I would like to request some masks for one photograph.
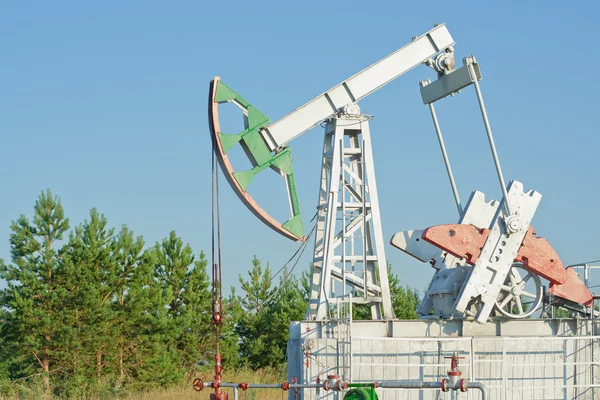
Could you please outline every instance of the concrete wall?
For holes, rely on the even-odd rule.
[[[289,377],[298,376],[300,382],[306,383],[325,378],[327,374],[340,374],[344,380],[355,382],[367,382],[387,380],[414,380],[438,382],[446,376],[450,361],[443,358],[455,352],[463,358],[459,366],[464,378],[484,383],[490,390],[490,399],[600,399],[600,338],[594,334],[590,320],[545,320],[497,321],[482,325],[472,322],[462,321],[415,320],[411,321],[357,321],[351,324],[346,323],[306,321],[291,323],[288,349]],[[379,399],[455,399],[456,393],[442,393],[436,390],[378,390]],[[343,395],[323,391],[307,390],[302,394],[301,399],[341,399]],[[478,391],[470,391],[457,397],[464,400],[481,398]]]

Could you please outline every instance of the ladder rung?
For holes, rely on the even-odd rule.
[[[363,208],[363,204],[361,203],[345,203],[344,206],[346,208],[361,209]],[[365,209],[366,208],[370,208],[371,207],[370,202],[368,202],[364,204]],[[340,202],[341,203],[337,203],[337,207],[340,208],[342,208],[342,203]]]
[[[362,149],[358,148],[346,148],[343,150],[343,154],[345,155],[349,155],[362,154]]]
[[[360,261],[364,260],[364,256],[360,255],[354,255],[352,256],[348,255],[343,258],[347,261]],[[377,261],[378,257],[375,255],[367,255],[366,257],[367,261]],[[342,260],[342,256],[337,255],[333,257],[333,261],[340,261]]]

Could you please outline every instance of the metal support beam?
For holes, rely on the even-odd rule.
[[[421,36],[413,38],[412,42],[354,75],[322,94],[316,97],[282,118],[264,127],[260,132],[267,145],[272,151],[288,142],[324,121],[343,111],[347,105],[355,103],[417,66],[439,53],[454,46],[454,41],[448,30],[444,24],[440,24]]]
[[[326,125],[321,178],[313,263],[311,296],[306,318],[320,320],[329,318],[330,306],[352,293],[352,302],[370,304],[372,319],[390,319],[394,317],[389,290],[386,261],[371,143],[368,117],[361,115],[348,115],[344,114],[330,120]]]
[[[429,103],[429,107],[436,132],[438,140],[442,154],[449,179],[459,214],[459,217],[461,217],[463,212],[461,203],[459,195],[455,181],[443,138],[442,134],[434,107],[433,103]]]
[[[477,96],[489,143],[496,170],[503,195],[504,205],[506,211],[507,217],[513,215],[512,209],[508,195],[506,186],[493,137],[481,91],[478,81],[476,78],[476,73],[474,65],[477,64],[474,56],[464,58],[465,62],[469,70]]]

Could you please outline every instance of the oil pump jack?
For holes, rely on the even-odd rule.
[[[481,71],[474,56],[465,57],[461,68],[455,69],[454,41],[445,24],[440,24],[408,44],[311,100],[282,118],[274,122],[217,77],[210,83],[209,102],[209,121],[215,155],[228,182],[241,201],[264,223],[283,236],[296,241],[306,241],[296,190],[290,142],[318,125],[325,126],[314,247],[311,294],[306,320],[326,320],[334,303],[349,301],[370,305],[372,319],[393,319],[381,222],[368,115],[362,114],[358,102],[422,63],[436,71],[437,80],[420,82],[422,99],[430,110],[459,213],[458,224],[436,226],[425,229],[397,233],[391,240],[392,245],[424,262],[429,262],[436,270],[420,309],[422,316],[434,315],[441,318],[468,317],[483,323],[493,314],[513,318],[523,318],[535,311],[543,296],[540,276],[550,281],[549,295],[582,312],[587,312],[593,297],[572,268],[565,268],[556,253],[545,239],[536,237],[531,222],[542,196],[534,190],[525,191],[520,181],[505,183],[480,88]],[[502,193],[502,201],[486,201],[482,192],[474,191],[463,209],[461,203],[433,104],[470,86],[475,88]],[[268,167],[283,177],[289,201],[290,217],[285,223],[276,220],[258,205],[247,190],[254,177]],[[221,132],[219,120],[219,105],[231,102],[241,109],[245,129],[238,133]],[[235,172],[229,159],[229,151],[237,145],[241,146],[252,165],[252,169]],[[525,286],[535,282],[535,289],[529,292]]]

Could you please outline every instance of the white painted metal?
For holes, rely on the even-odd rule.
[[[523,193],[521,184],[515,181],[511,182],[512,195],[507,191],[479,83],[481,76],[478,64],[474,56],[463,58],[464,67],[453,71],[439,71],[439,77],[435,82],[421,81],[421,93],[424,104],[428,104],[455,199],[460,213],[460,201],[433,104],[436,101],[451,95],[472,84],[474,86],[498,178],[503,195],[502,205],[505,210],[491,219],[481,221],[477,224],[462,218],[461,224],[469,223],[478,227],[491,229],[491,233],[476,264],[472,269],[453,308],[459,313],[469,312],[476,301],[479,309],[476,315],[477,320],[482,323],[486,321],[494,306],[505,315],[512,314],[510,305],[514,301],[519,311],[513,317],[520,317],[530,314],[522,309],[521,296],[515,294],[521,290],[520,284],[512,285],[508,292],[501,290],[509,286],[505,282],[522,241],[541,198],[538,192]],[[427,311],[432,307],[427,298],[434,294],[427,291],[424,307],[419,311]],[[467,208],[475,206],[477,211],[483,203],[470,203]],[[442,315],[448,315],[448,309],[435,310]],[[406,243],[399,243],[402,250],[407,252]],[[440,271],[447,268],[442,261]],[[437,278],[438,270],[432,281]],[[490,207],[483,206],[484,211]],[[414,245],[409,249],[415,251]],[[450,287],[445,290],[451,293]],[[450,276],[445,276],[446,281]],[[452,284],[457,283],[452,279]],[[446,301],[439,304],[445,305]],[[437,288],[439,294],[441,289]]]
[[[306,319],[329,319],[330,307],[344,299],[350,289],[353,295],[352,302],[371,304],[372,319],[390,319],[394,317],[390,296],[387,269],[372,152],[368,117],[361,115],[338,115],[326,124],[318,210],[313,263],[311,296]]]
[[[455,312],[454,305],[457,294],[457,279],[466,277],[464,272],[456,273],[446,272],[446,270],[466,265],[464,260],[453,256],[442,251],[438,248],[421,239],[422,230],[396,232],[391,241],[391,245],[424,262],[430,262],[437,269],[424,296],[419,311],[419,315],[428,315],[433,306],[435,315],[445,318],[452,316],[461,317],[463,312]],[[458,222],[462,224],[472,225],[476,227],[489,229],[492,227],[494,218],[498,210],[499,203],[494,200],[486,201],[483,192],[473,191]],[[468,270],[472,267],[464,267]],[[458,289],[462,288],[462,282]]]
[[[600,270],[600,265],[595,264],[600,260],[595,261],[571,265],[571,267],[578,270],[583,268],[583,279],[586,286],[591,292],[595,294],[599,291],[600,285],[593,285],[592,280],[592,271],[596,270]]]
[[[432,82],[428,79],[420,82],[422,99],[424,104],[432,104],[437,101],[448,96],[456,94],[460,90],[474,83],[475,80],[481,80],[482,78],[479,66],[476,62],[472,63],[474,74],[470,73],[468,65],[466,65],[466,60],[471,58],[463,59],[464,66],[456,70],[439,77],[436,81]]]
[[[454,304],[459,293],[470,271],[471,266],[457,266],[459,267],[441,269],[435,273],[429,286],[426,294],[428,301],[433,305],[435,316],[447,319],[453,318],[455,316],[459,317],[463,315],[454,311]],[[423,311],[428,313],[431,308]]]
[[[459,218],[463,212],[458,191],[448,156],[440,127],[438,121],[434,106],[431,102],[429,106],[430,111],[436,132],[438,140],[444,161],[447,172],[455,200],[457,207]]]
[[[520,182],[512,181],[509,185],[508,195],[514,212],[520,217],[521,230],[509,233],[507,227],[507,220],[510,216],[503,210],[499,211],[493,222],[489,236],[482,250],[480,255],[459,295],[454,308],[459,312],[465,312],[473,301],[477,300],[480,306],[475,319],[481,323],[485,323],[493,308],[522,242],[541,199],[541,194],[535,191],[523,192],[523,186]]]
[[[503,196],[503,206],[505,207],[507,216],[514,216],[514,210],[512,206],[510,198],[507,193],[507,189],[500,164],[496,148],[493,137],[492,132],[480,87],[479,86],[478,79],[475,79],[476,73],[475,66],[477,63],[473,55],[464,59],[469,71],[477,96],[487,136],[499,181]],[[510,235],[514,229],[509,226],[508,233]],[[517,225],[516,230],[523,229]]]
[[[496,300],[496,310],[501,314],[508,317],[517,319],[529,317],[538,310],[542,301],[543,293],[543,289],[540,278],[535,274],[524,269],[521,264],[513,264],[507,277]]]
[[[506,320],[484,325],[465,321],[437,321],[425,320],[385,322],[381,321],[354,321],[352,328],[352,361],[354,382],[367,382],[387,380],[404,380],[437,381],[448,376],[449,362],[445,357],[455,352],[463,358],[458,365],[464,378],[486,384],[490,391],[490,399],[518,400],[533,399],[600,399],[600,337],[590,332],[590,320],[529,320],[517,321]],[[289,376],[303,376],[306,384],[336,371],[339,357],[333,349],[338,348],[337,341],[346,339],[335,323],[304,322],[291,324],[288,358]],[[452,398],[448,395],[425,391],[378,390],[379,398],[387,400],[430,400]],[[302,400],[332,398],[331,392],[304,390]],[[303,340],[313,340],[311,352],[307,359],[300,345]],[[481,396],[476,390],[459,395],[462,400],[477,400]]]
[[[347,105],[355,103],[438,53],[450,48],[455,43],[444,24],[439,24],[433,29],[421,36],[416,38],[410,43],[358,73],[310,101],[284,117],[264,127],[261,132],[267,144],[272,151],[338,113],[342,112]]]
[[[428,262],[435,259],[435,257],[440,256],[440,249],[422,239],[423,230],[410,230],[396,233],[392,238],[390,243],[395,247],[423,262]]]

